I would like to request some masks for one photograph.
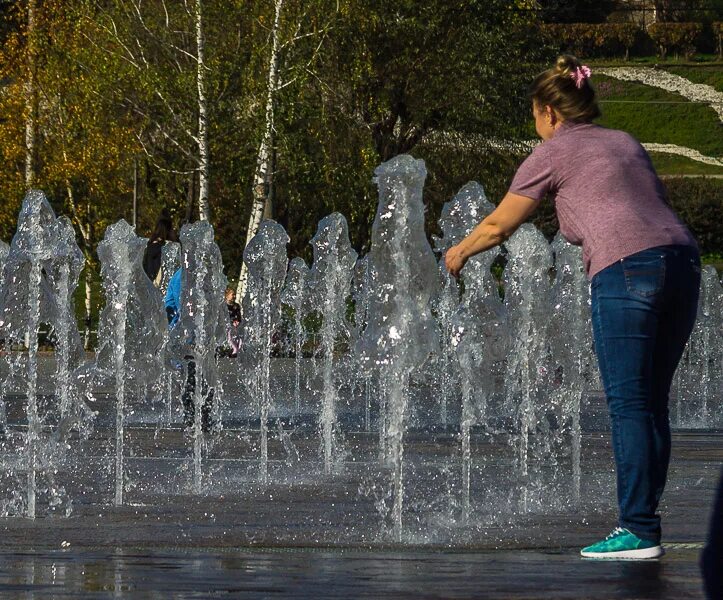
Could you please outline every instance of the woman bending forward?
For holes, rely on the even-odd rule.
[[[531,86],[532,109],[537,132],[543,141],[520,166],[504,199],[463,241],[448,250],[445,257],[447,269],[457,277],[469,257],[502,243],[523,223],[547,194],[553,194],[561,233],[571,244],[582,245],[584,266],[591,282],[593,339],[610,415],[616,468],[619,524],[605,539],[581,550],[582,556],[600,558],[654,558],[662,555],[660,518],[656,511],[665,485],[671,450],[668,399],[672,379],[695,321],[700,283],[700,259],[695,239],[666,202],[665,191],[643,146],[626,133],[597,126],[591,121],[601,115],[589,80],[590,70],[571,56],[561,56],[554,67],[538,75]]]

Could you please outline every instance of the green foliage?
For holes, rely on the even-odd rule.
[[[685,23],[675,22],[656,22],[646,29],[634,22],[608,22],[602,23],[585,21],[587,22],[557,22],[547,23],[541,26],[542,35],[546,42],[560,52],[568,52],[585,58],[622,57],[627,61],[631,55],[643,57],[657,49],[659,59],[667,60],[671,53],[683,55],[686,61],[691,60],[697,51],[696,61],[703,59],[705,53],[717,52],[719,60],[722,55],[721,44],[720,23],[710,23],[706,21]],[[708,60],[714,60],[715,56],[710,56]]]
[[[428,160],[429,176],[426,197],[430,227],[435,227],[439,208],[467,179],[481,179],[495,195],[504,192],[503,178],[512,174],[513,159],[475,147],[440,145],[428,141],[432,133],[518,139],[528,136],[529,109],[525,92],[529,80],[550,58],[539,45],[532,0],[448,1],[284,0],[280,30],[279,87],[276,93],[276,131],[273,215],[292,235],[288,253],[311,257],[308,243],[320,218],[335,210],[345,214],[355,248],[366,250],[378,196],[371,179],[376,165],[400,152],[412,152]],[[58,211],[72,215],[85,240],[89,259],[109,222],[122,217],[130,221],[133,187],[138,191],[138,233],[148,234],[161,207],[167,207],[177,222],[195,217],[198,182],[196,48],[192,3],[130,3],[120,0],[47,0],[41,4],[42,61],[37,72],[44,95],[39,110],[38,185],[47,191]],[[235,275],[240,264],[251,201],[251,182],[264,126],[273,3],[263,0],[203,0],[210,162],[212,220],[230,276]],[[19,4],[3,28],[0,109],[9,117],[0,121],[0,158],[7,167],[1,183],[0,237],[10,239],[23,193],[26,51],[23,9]]]
[[[540,0],[539,4],[542,10],[542,18],[545,23],[576,23],[580,22],[589,23],[602,23],[616,8],[618,3],[617,0]]]
[[[651,159],[658,174],[663,176],[668,175],[723,175],[723,165],[719,166],[703,163],[680,155],[658,152],[650,152]]]
[[[549,0],[539,4],[530,0],[283,0],[275,126],[276,131],[273,216],[290,232],[289,254],[311,258],[310,240],[320,219],[335,210],[347,217],[352,243],[360,254],[367,251],[378,198],[372,174],[379,162],[405,151],[425,160],[428,172],[424,195],[428,233],[436,233],[441,207],[470,179],[482,182],[491,201],[499,202],[522,158],[496,149],[491,139],[519,140],[533,137],[526,88],[531,78],[553,59],[552,48],[539,41],[586,56],[623,54],[640,42],[641,31],[629,23],[579,24],[580,19],[603,21],[613,2]],[[37,185],[47,192],[56,211],[72,217],[92,270],[95,248],[108,224],[122,217],[130,220],[133,183],[139,194],[138,233],[147,236],[161,207],[168,207],[177,222],[194,216],[198,183],[196,43],[191,2],[130,3],[123,0],[45,0],[37,4],[38,88]],[[203,0],[210,156],[212,222],[230,277],[238,274],[251,204],[251,182],[264,126],[273,3],[266,0]],[[654,88],[595,76],[605,112],[602,124],[627,130],[642,141],[680,144],[713,156],[723,155],[717,116],[710,108]],[[10,241],[24,190],[25,87],[29,65],[24,3],[0,2],[0,157],[5,168],[0,183],[0,238]],[[709,251],[720,252],[720,183],[672,179],[671,198]],[[662,173],[719,172],[667,154],[652,157]],[[685,49],[695,29],[683,24],[664,28],[666,49]],[[721,69],[669,69],[722,90]],[[553,205],[545,202],[533,220],[550,239],[557,229]],[[90,287],[93,313],[102,300],[97,276]],[[620,100],[673,102],[677,104],[620,104]],[[567,24],[539,25],[540,14]],[[304,323],[310,333],[318,329],[318,315]],[[80,314],[84,292],[81,284],[75,299]]]
[[[513,137],[524,121],[516,117],[523,108],[526,121],[526,85],[539,68],[542,56],[530,41],[532,23],[526,13],[509,10],[509,2],[500,0],[478,0],[462,3],[437,0],[390,2],[384,0],[350,0],[343,18],[333,32],[331,48],[338,49],[323,66],[325,80],[342,82],[338,106],[346,115],[360,120],[360,124],[371,129],[373,143],[379,158],[385,160],[401,152],[409,151],[432,130],[476,132]],[[500,72],[505,72],[505,85],[500,85]],[[366,13],[368,18],[359,19],[361,13]],[[350,54],[355,60],[345,59]]]
[[[426,209],[426,229],[429,234],[441,235],[437,222],[443,204],[448,201],[469,181],[477,181],[482,184],[490,201],[496,204],[502,199],[518,166],[525,157],[517,156],[488,147],[480,139],[475,142],[457,146],[438,145],[431,142],[422,144],[414,154],[425,160],[428,172],[424,193]]]
[[[129,195],[129,168],[135,148],[133,133],[124,111],[118,111],[105,96],[97,78],[88,75],[98,68],[94,55],[89,52],[84,24],[87,16],[85,3],[70,4],[57,0],[47,0],[38,4],[35,22],[36,65],[35,81],[38,98],[36,148],[35,186],[46,190],[56,211],[68,214],[78,226],[83,225],[88,236],[96,239],[111,221],[126,215],[122,210]],[[6,240],[13,235],[18,206],[26,189],[23,176],[25,165],[24,130],[27,111],[24,88],[30,62],[24,9],[13,13],[16,25],[14,34],[10,35],[0,50],[2,54],[0,77],[4,84],[0,98],[0,112],[6,117],[0,125],[0,156],[7,168],[0,183],[0,193],[6,202],[0,212],[0,235]]]
[[[569,53],[582,57],[616,56],[623,55],[628,58],[630,50],[639,38],[645,35],[638,25],[631,23],[568,23],[564,24],[547,24],[542,26],[541,30],[546,41],[560,52]]]
[[[709,22],[714,20],[719,17],[723,8],[723,0],[653,0],[653,5],[656,11],[656,16],[658,21],[667,23],[682,22]]]
[[[666,66],[665,70],[683,77],[694,83],[699,83],[712,86],[718,92],[723,93],[723,65],[714,65],[697,68],[688,66]]]
[[[410,152],[426,160],[429,174],[425,191],[430,227],[435,227],[440,205],[470,179],[501,178],[494,167],[501,158],[480,155],[481,149],[437,144],[430,140],[437,131],[467,137],[476,135],[518,139],[525,136],[529,114],[525,90],[532,75],[541,69],[545,57],[534,43],[533,12],[509,10],[509,1],[452,3],[435,0],[397,2],[349,0],[343,3],[332,21],[326,41],[316,57],[314,71],[282,90],[278,103],[278,142],[274,206],[275,215],[291,234],[290,253],[310,257],[308,242],[319,218],[335,210],[348,218],[352,243],[360,253],[368,249],[370,227],[376,211],[377,193],[371,182],[373,167],[399,153]],[[310,49],[296,48],[299,57],[308,55]],[[505,84],[500,86],[500,73],[504,73]]]

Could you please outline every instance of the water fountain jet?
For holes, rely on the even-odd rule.
[[[423,363],[438,349],[435,323],[429,307],[429,300],[439,287],[436,260],[424,232],[424,209],[422,193],[426,172],[424,162],[407,155],[400,155],[381,165],[375,171],[379,194],[379,203],[372,229],[371,249],[369,255],[375,274],[374,287],[371,291],[367,325],[358,343],[363,368],[371,371],[378,370],[385,385],[388,420],[389,457],[393,472],[392,482],[393,496],[392,519],[395,539],[401,542],[403,509],[403,458],[410,374]]]
[[[316,234],[311,241],[314,249],[314,260],[310,274],[311,300],[313,305],[318,306],[322,319],[321,337],[322,363],[322,404],[320,418],[320,424],[324,461],[324,470],[326,474],[331,474],[336,454],[337,422],[337,384],[334,380],[334,360],[335,342],[341,336],[350,337],[350,331],[346,321],[346,300],[349,295],[352,275],[357,256],[349,241],[347,223],[340,213],[333,213],[320,221]]]
[[[272,340],[280,320],[280,298],[287,268],[286,246],[289,242],[289,238],[282,226],[273,221],[267,220],[261,223],[258,233],[251,240],[244,251],[244,261],[248,268],[248,278],[246,295],[243,299],[243,326],[244,338],[241,365],[251,376],[250,387],[252,391],[252,397],[257,398],[260,422],[259,442],[260,460],[260,479],[263,484],[268,482],[268,425],[271,402],[269,383]]]

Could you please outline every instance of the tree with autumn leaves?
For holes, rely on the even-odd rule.
[[[137,230],[146,235],[160,209],[167,206],[178,221],[206,218],[214,225],[230,278],[237,276],[254,202],[290,230],[292,254],[308,254],[307,244],[320,218],[337,209],[347,216],[354,245],[365,248],[377,199],[370,177],[376,164],[404,151],[426,159],[430,170],[428,193],[430,223],[435,221],[442,202],[466,179],[480,179],[492,189],[517,160],[478,140],[528,138],[525,87],[549,56],[537,40],[537,14],[529,0],[401,0],[397,2],[345,0],[28,0],[0,4],[0,158],[5,169],[0,182],[0,238],[9,240],[26,187],[28,156],[33,155],[33,185],[46,191],[57,212],[71,215],[89,261],[106,226],[121,216],[132,222],[134,189],[138,200]],[[34,146],[28,149],[27,123],[33,122]]]

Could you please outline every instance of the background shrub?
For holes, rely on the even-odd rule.
[[[689,226],[696,238],[703,254],[723,254],[723,180],[699,177],[695,178],[670,178],[664,180],[670,203],[676,211],[680,218]]]
[[[542,26],[543,35],[548,43],[562,52],[568,52],[583,57],[615,56],[624,55],[626,60],[629,58],[630,50],[636,43],[639,37],[646,34],[634,23],[568,23],[566,24],[547,24]]]
[[[664,60],[671,51],[682,53],[687,60],[695,53],[696,47],[696,42],[703,30],[703,25],[700,23],[668,23],[658,22],[651,25],[648,29],[648,33],[656,44],[660,58]]]

